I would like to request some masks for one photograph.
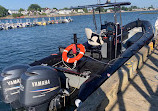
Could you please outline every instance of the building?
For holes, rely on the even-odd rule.
[[[25,11],[21,11],[21,14],[26,15],[30,12],[26,10]]]
[[[8,10],[8,12],[10,15],[14,14],[18,14],[20,12],[17,10]]]
[[[53,10],[49,8],[45,8],[44,10],[43,8],[43,13],[46,13],[48,16],[51,12]]]
[[[108,9],[107,12],[108,13],[113,12],[113,10],[112,9]]]
[[[94,11],[92,9],[88,9],[88,13],[92,13]]]
[[[69,14],[73,13],[73,10],[60,10],[56,13],[61,14]]]
[[[84,9],[78,9],[78,13],[86,13],[82,10]]]

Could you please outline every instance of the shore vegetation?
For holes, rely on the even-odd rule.
[[[28,7],[28,11],[41,11],[42,8],[37,4],[32,4]]]
[[[0,4],[0,17],[4,17],[8,15],[9,15],[8,10],[2,6]]]

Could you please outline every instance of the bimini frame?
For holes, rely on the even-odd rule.
[[[116,31],[115,44],[116,42],[115,49],[115,60],[117,57],[117,41],[118,35],[117,28],[118,30],[118,26],[117,22],[118,24],[117,19],[117,12],[121,13],[119,14],[120,16],[120,20],[121,24],[120,22],[121,31],[121,35],[118,36],[121,36],[121,52],[122,50],[122,21],[121,10],[121,6],[128,5],[132,4],[129,2],[119,2],[111,3],[107,2],[102,4],[101,5],[100,0],[99,1],[99,3],[98,4],[88,5],[82,6],[72,7],[72,9],[79,9],[88,8],[92,8],[93,10],[93,21],[95,26],[95,30],[97,33],[97,25],[95,15],[95,8],[100,7],[98,8],[105,7],[114,7],[114,15],[115,27]],[[100,24],[102,24],[101,16],[100,12],[101,12],[99,8],[100,20]],[[118,7],[119,11],[117,11],[117,9]]]

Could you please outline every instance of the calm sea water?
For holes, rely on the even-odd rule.
[[[16,29],[6,30],[0,31],[0,71],[4,68],[14,64],[27,64],[40,59],[58,51],[58,46],[66,46],[70,45],[73,41],[73,34],[76,33],[78,38],[79,38],[78,43],[82,43],[82,42],[86,41],[86,38],[84,30],[86,28],[91,28],[94,32],[93,18],[92,20],[93,16],[91,15],[86,15],[82,16],[76,16],[70,17],[75,21],[70,23],[64,24],[53,24],[45,26],[30,27],[26,28]],[[132,21],[139,19],[147,20],[151,22],[153,27],[158,16],[158,14],[140,14],[143,12],[125,12],[127,13],[122,13],[123,24],[126,24]],[[110,14],[106,14],[102,15],[102,22],[105,21],[114,21],[113,14],[109,13]],[[9,105],[4,104],[0,101],[0,111],[10,111]],[[96,15],[97,22],[98,26],[98,30],[100,27],[99,15]],[[15,22],[18,20],[14,19],[11,21]],[[22,19],[23,22],[27,21],[25,20],[27,19]],[[6,22],[6,20],[1,20],[2,22]],[[43,20],[40,17],[39,21]],[[46,21],[49,18],[45,18]],[[29,20],[33,21],[33,18]]]

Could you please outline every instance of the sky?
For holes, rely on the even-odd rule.
[[[85,5],[96,4],[97,2],[97,0],[0,0],[0,5],[1,5],[6,8],[9,9],[15,10],[16,9],[22,8],[27,9],[30,5],[31,4],[37,4],[41,6],[42,8],[46,7],[50,8],[54,8],[55,7],[59,9],[66,7],[68,7],[68,8],[72,6]],[[152,5],[157,8],[158,6],[158,0],[117,0],[115,1],[121,2],[128,1],[126,2],[131,2],[131,5],[135,5],[141,7],[148,7]],[[100,3],[104,3],[107,1],[105,0],[99,0],[102,2]],[[113,2],[116,0],[110,0]]]

